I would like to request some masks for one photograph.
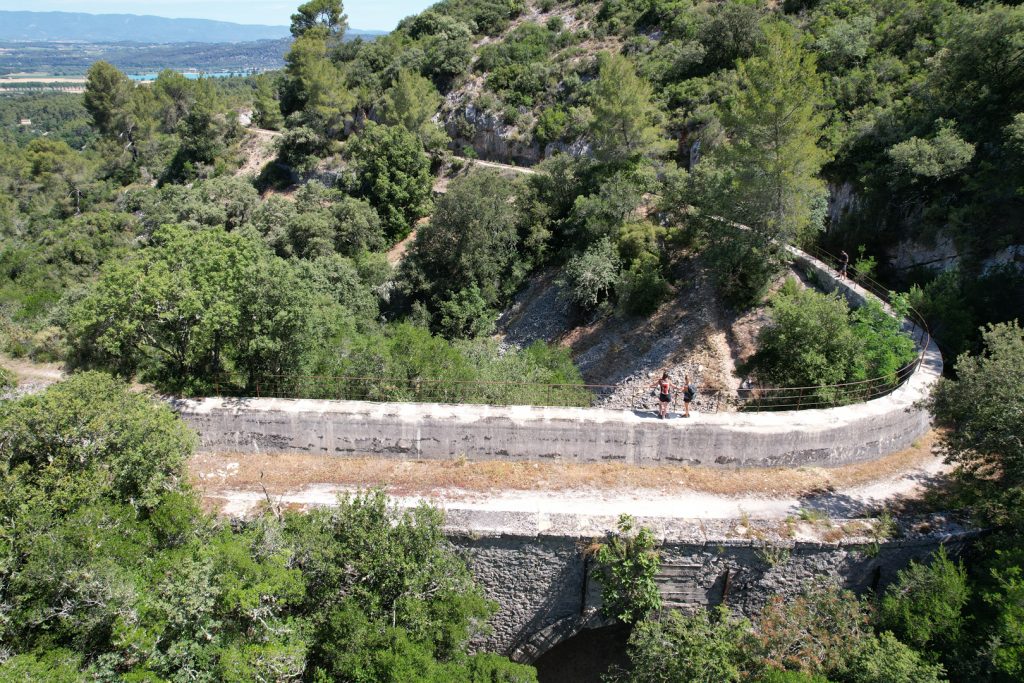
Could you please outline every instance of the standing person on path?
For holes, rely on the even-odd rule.
[[[691,382],[689,376],[685,374],[684,379],[683,393],[684,409],[684,413],[683,417],[687,418],[690,417],[690,404],[694,399],[696,394],[696,390],[694,386]]]
[[[673,387],[668,377],[668,372],[663,372],[662,378],[650,387],[659,389],[659,415],[660,419],[665,419],[667,414],[668,407],[671,401],[671,391]]]
[[[847,278],[847,271],[849,263],[849,256],[845,250],[841,250],[840,254],[839,265],[839,273],[840,277],[844,279]]]

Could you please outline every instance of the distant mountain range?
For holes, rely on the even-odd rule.
[[[0,11],[0,41],[69,42],[107,43],[114,42],[163,43],[191,42],[196,43],[233,43],[286,38],[290,35],[288,26],[250,25],[200,19],[174,19],[152,16],[124,14],[97,14],[57,12]],[[350,29],[347,33],[348,39],[360,35],[367,37],[382,35],[387,32]]]

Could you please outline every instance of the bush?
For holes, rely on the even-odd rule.
[[[654,580],[660,565],[659,553],[655,548],[655,539],[651,530],[645,527],[636,527],[632,517],[624,514],[619,517],[616,533],[610,535],[606,542],[599,547],[594,555],[595,563],[593,571],[602,585],[602,613],[608,617],[613,617],[627,623],[637,622],[661,607],[661,599],[658,587]]]
[[[854,385],[846,389],[828,389],[830,385],[880,378],[895,384],[898,371],[916,357],[914,342],[902,331],[902,322],[889,314],[872,298],[853,312],[839,293],[828,295],[809,289],[801,289],[791,278],[771,300],[771,324],[760,332],[758,350],[742,370],[756,373],[759,380],[780,387],[823,387],[814,394],[824,403],[867,398],[864,392],[875,392],[885,388],[875,383],[861,387]]]
[[[2,366],[0,366],[0,395],[3,395],[16,387],[18,383],[17,378],[13,372]]]
[[[620,285],[620,298],[623,309],[631,315],[648,315],[654,312],[669,294],[670,290],[669,284],[662,275],[660,261],[655,254],[646,253],[633,262],[629,269],[623,273]]]
[[[744,648],[749,624],[732,618],[725,606],[712,610],[699,610],[690,617],[675,610],[664,613],[659,619],[646,620],[637,624],[630,636],[628,649],[631,669],[627,675],[618,678],[625,683],[658,683],[664,681],[710,681],[725,683],[742,681],[746,654]]]
[[[939,665],[927,663],[922,656],[911,647],[897,639],[892,633],[886,631],[864,640],[845,666],[845,672],[841,675],[832,674],[839,683],[940,683],[946,680],[943,668]]]
[[[1017,516],[1012,503],[1001,510],[1000,499],[1024,487],[1024,447],[1020,435],[1020,416],[1024,407],[1024,393],[1019,389],[1024,383],[1024,331],[1017,322],[987,326],[982,332],[985,347],[983,352],[975,356],[961,353],[956,362],[957,380],[941,379],[932,398],[932,409],[939,423],[952,428],[942,436],[948,460],[958,465],[987,493],[985,505],[996,521],[1008,512]]]
[[[279,161],[292,169],[298,174],[303,174],[313,170],[321,157],[327,154],[328,142],[316,131],[310,127],[302,126],[286,130],[278,140]]]
[[[146,396],[130,392],[125,384],[101,373],[90,372],[76,375],[50,387],[43,393],[24,397],[6,404],[0,412],[0,430],[5,436],[0,443],[0,461],[7,472],[20,472],[26,481],[69,504],[68,500],[91,500],[99,493],[141,507],[154,507],[165,493],[180,486],[183,480],[185,462],[195,445],[195,437],[167,406],[155,403]]]
[[[725,301],[735,307],[742,308],[758,304],[774,277],[781,271],[785,259],[780,247],[752,232],[737,230],[729,226],[717,224],[708,232],[711,244],[706,253],[720,293]]]
[[[795,598],[784,599],[780,596],[773,597],[759,615],[754,625],[754,639],[749,651],[760,659],[764,666],[796,670],[809,674],[824,673],[831,676],[831,672],[844,670],[847,662],[865,638],[870,637],[868,614],[864,604],[851,593],[832,586],[812,586]]]
[[[960,641],[963,624],[962,611],[970,596],[964,567],[949,560],[941,546],[929,565],[911,562],[907,568],[898,572],[897,581],[888,586],[880,602],[879,621],[881,627],[892,631],[900,640],[925,653],[934,661],[951,650]]]
[[[776,386],[804,387],[836,384],[843,381],[854,363],[859,343],[850,324],[848,304],[839,294],[825,295],[810,289],[800,289],[792,278],[771,301],[771,324],[760,332],[757,351],[745,369],[755,372],[759,380]]]
[[[590,246],[584,253],[570,259],[566,264],[564,270],[565,281],[569,288],[571,298],[577,305],[586,310],[592,310],[611,298],[619,281],[620,261],[616,247],[609,238],[605,237]]]
[[[497,312],[490,308],[482,296],[478,287],[474,284],[469,287],[458,291],[449,300],[442,302],[439,306],[439,314],[440,318],[439,329],[442,334],[449,338],[473,338],[489,334],[493,331]]]

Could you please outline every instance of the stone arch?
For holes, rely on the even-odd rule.
[[[573,637],[585,629],[593,629],[615,624],[614,620],[603,618],[598,609],[590,608],[583,614],[564,617],[537,632],[524,643],[515,648],[509,656],[516,663],[531,664],[557,645]]]

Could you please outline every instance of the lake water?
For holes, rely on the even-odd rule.
[[[195,80],[202,78],[214,78],[245,77],[255,74],[251,71],[204,72],[186,71],[181,73],[186,79]],[[140,82],[148,82],[155,81],[159,74],[157,73],[148,73],[146,74],[132,74],[127,76],[132,80]]]

